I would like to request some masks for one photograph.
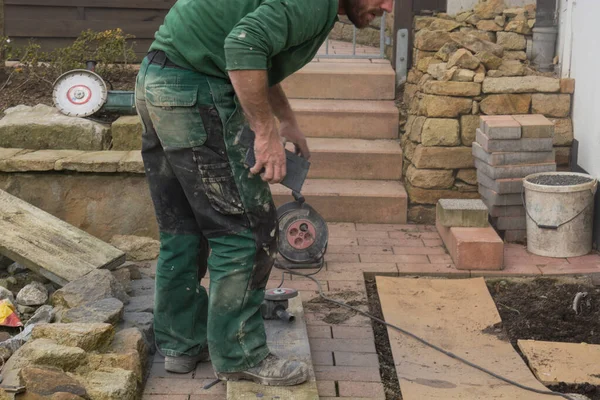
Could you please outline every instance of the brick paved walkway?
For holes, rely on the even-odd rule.
[[[434,227],[421,225],[378,225],[338,223],[330,225],[330,242],[326,259],[326,268],[317,276],[325,289],[333,298],[340,290],[354,290],[366,295],[363,272],[375,272],[396,275],[444,276],[458,278],[481,276],[522,276],[600,274],[600,255],[596,254],[570,259],[557,259],[541,257],[529,254],[524,246],[509,244],[505,246],[505,271],[459,271],[455,269]],[[321,399],[343,398],[356,400],[373,399],[385,399],[379,372],[378,358],[375,352],[374,338],[370,321],[363,316],[356,316],[339,325],[331,325],[322,321],[323,315],[305,310],[314,365]],[[202,365],[193,373],[184,376],[165,373],[161,357],[156,357],[143,399],[148,400],[213,400],[226,398],[226,386],[223,382],[207,391],[202,389],[203,384],[215,380],[210,365]],[[307,279],[294,277],[290,280],[287,274],[285,286],[299,290],[304,302],[316,297],[316,285]],[[268,287],[278,286],[281,272],[274,270]]]

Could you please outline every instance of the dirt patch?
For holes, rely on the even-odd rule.
[[[342,324],[358,314],[357,312],[347,309],[325,300],[321,297],[317,297],[305,303],[305,309],[308,311],[317,313],[323,315],[322,321],[329,324]],[[366,306],[367,304],[365,297],[361,292],[347,290],[349,291],[335,291],[335,299],[342,301],[351,306],[355,307]]]
[[[487,283],[490,293],[493,297],[503,322],[501,326],[489,327],[486,332],[510,341],[519,354],[523,356],[517,346],[517,340],[522,339],[576,343],[600,344],[600,290],[584,280],[570,280],[543,278],[529,280],[494,280]],[[574,385],[561,384],[549,388],[555,391],[566,393],[577,393],[585,395],[594,400],[600,400],[600,387],[588,384]],[[579,296],[577,312],[573,310],[574,301],[578,293],[587,293],[586,297]]]

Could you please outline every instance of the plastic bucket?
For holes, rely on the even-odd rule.
[[[546,172],[530,175],[524,178],[523,183],[525,197],[523,203],[525,207],[527,216],[527,244],[529,252],[539,255],[558,258],[582,256],[589,253],[592,248],[592,236],[594,205],[594,196],[597,189],[597,180],[589,175],[569,172]]]

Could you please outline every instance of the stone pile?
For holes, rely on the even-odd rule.
[[[573,130],[570,115],[571,95],[574,91],[574,81],[570,79],[559,79],[548,73],[542,74],[531,68],[527,59],[527,50],[535,20],[535,7],[507,8],[501,0],[488,0],[477,5],[474,10],[460,14],[454,18],[444,14],[429,16],[416,16],[414,24],[415,32],[413,66],[408,75],[403,102],[408,115],[401,139],[405,159],[404,176],[409,198],[409,220],[432,223],[435,219],[435,205],[439,199],[461,198],[466,199],[479,198],[477,177],[471,146],[476,140],[476,133],[482,115],[515,115],[540,114],[548,117],[555,126],[555,133],[552,144],[555,148],[555,160],[560,167],[568,165],[573,137]]]
[[[509,242],[523,242],[526,236],[526,217],[523,202],[523,178],[530,174],[557,171],[553,146],[554,124],[542,115],[508,115],[506,116],[482,116],[480,127],[476,131],[476,142],[473,143],[472,152],[477,170],[477,178],[479,186],[479,192],[491,215],[493,224],[497,230],[504,233],[504,239]]]

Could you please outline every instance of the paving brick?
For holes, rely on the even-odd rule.
[[[361,263],[328,263],[327,268],[327,272],[344,274],[343,273],[361,274],[366,272],[375,273],[396,273],[395,261],[370,261],[370,259],[365,257],[388,257],[387,255],[364,255]],[[425,256],[411,256],[414,257],[427,257]],[[390,257],[394,257],[394,255],[390,253]]]
[[[360,231],[393,231],[414,232],[419,231],[420,225],[404,224],[372,224],[356,223],[356,229]]]
[[[491,153],[496,152],[543,152],[552,151],[553,147],[553,142],[552,138],[526,138],[511,140],[497,140],[491,139],[478,129],[476,132],[476,140],[484,150]]]
[[[219,395],[208,395],[204,394],[206,395],[191,395],[189,398],[189,400],[223,400],[225,394]]]
[[[398,254],[380,255],[371,254],[369,255],[361,255],[361,261],[364,263],[429,263],[427,256],[423,255],[396,255]]]
[[[185,379],[163,378],[151,376],[147,381],[144,394],[147,395],[155,394],[168,395],[196,395],[200,394],[215,395],[224,395],[226,392],[226,384],[222,382],[214,386],[208,390],[204,390],[203,386],[214,381],[214,378],[205,380]]]
[[[594,253],[595,254],[584,255],[586,256],[575,257],[569,258],[567,259],[569,263],[574,264],[600,264],[600,254]]]
[[[446,227],[484,227],[488,226],[488,211],[487,207],[481,200],[475,199],[471,200],[459,199],[440,199],[437,204],[436,209],[436,214],[440,224]]]
[[[358,239],[356,238],[347,238],[333,237],[329,237],[328,241],[328,245],[337,246],[354,246],[358,245]]]
[[[190,396],[186,395],[145,395],[147,394],[143,395],[142,400],[188,400]]]
[[[400,276],[430,276],[454,278],[466,278],[470,277],[470,271],[466,270],[457,270],[454,264],[398,264]]]
[[[493,179],[520,178],[526,177],[528,175],[541,172],[552,172],[556,171],[556,163],[540,163],[528,165],[527,164],[519,165],[512,165],[492,166],[476,158],[474,160],[476,168],[489,177]]]
[[[194,373],[194,379],[213,379],[215,378],[215,374],[214,369],[211,363],[205,363],[207,362],[198,364]]]
[[[328,225],[328,229],[330,234],[333,234],[338,231],[356,231],[356,224],[354,223],[334,222],[330,222],[326,225]]]
[[[350,339],[346,338],[342,339],[327,339],[315,338],[310,340],[311,350],[315,352],[324,351],[344,351],[351,352],[376,353],[374,341],[371,339]]]
[[[474,142],[472,146],[472,152],[473,156],[492,166],[501,165],[518,165],[525,164],[546,163],[555,162],[555,156],[554,151],[538,152],[487,152],[479,143]]]
[[[489,118],[485,116],[481,116],[481,131],[485,133],[490,139],[517,139],[521,138],[521,125],[509,115],[505,116],[498,116],[502,118]]]
[[[492,227],[480,228],[447,228],[438,223],[438,230],[458,270],[498,270],[502,269],[504,256],[503,242]]]
[[[159,378],[187,379],[192,379],[193,377],[194,371],[186,374],[176,374],[165,371],[164,363],[153,363],[150,372],[151,376]]]
[[[429,240],[425,239],[423,241],[426,247],[436,247],[441,246],[443,245],[443,241],[440,239],[433,239]]]
[[[416,255],[420,254],[425,255],[441,255],[446,254],[445,249],[441,247],[393,247],[394,251],[394,254],[404,254],[408,255],[412,254]]]
[[[327,252],[324,258],[326,262],[349,262],[351,263],[356,262],[360,262],[360,259],[358,254],[346,253],[333,253]]]
[[[328,327],[322,326],[308,326],[307,329],[308,337],[311,338],[332,338],[332,335],[331,328],[327,326]]]
[[[344,327],[332,326],[333,337],[337,339],[355,339],[374,340],[373,330],[370,326],[364,327]]]
[[[335,382],[333,381],[317,381],[317,385],[319,397],[323,399],[323,396],[327,396],[336,397],[337,393],[336,391]]]
[[[539,267],[550,265],[569,265],[567,260],[563,258],[553,258],[534,255],[530,254],[526,256],[519,256],[515,257],[513,256],[509,256],[505,257],[505,265],[507,266],[525,264],[529,264],[536,265]]]
[[[329,366],[333,366],[334,365],[333,360],[333,353],[329,351],[313,351],[311,354],[313,365]]]
[[[317,380],[353,381],[368,382],[381,382],[381,380],[378,367],[357,367],[335,366],[331,367],[325,366],[314,366],[315,372]]]
[[[329,254],[339,253],[344,254],[383,254],[392,253],[393,251],[391,246],[357,246],[359,245],[350,246],[328,245],[327,252]]]
[[[388,232],[385,230],[367,230],[347,231],[339,231],[334,234],[336,235],[331,235],[331,237],[340,238],[344,237],[349,238],[389,238]]]
[[[514,115],[513,117],[521,126],[522,134],[522,138],[554,138],[555,129],[554,124],[548,119],[542,115],[538,114],[534,114],[532,115]]]
[[[480,184],[478,188],[480,194],[486,199],[486,203],[493,206],[509,206],[522,205],[522,199],[521,194],[500,194]]]
[[[294,276],[289,280],[289,274],[287,274],[283,286],[301,291],[317,291],[318,287],[315,282],[302,277]],[[328,288],[328,284],[326,280],[321,276],[317,276],[322,286],[323,290],[325,290]]]
[[[312,312],[305,312],[305,318],[307,325],[320,326],[331,326],[333,325],[323,320],[329,315],[324,313]],[[361,315],[357,315],[352,317],[341,323],[336,324],[334,325],[340,326],[371,326],[371,320],[367,317]]]
[[[493,179],[484,174],[480,169],[477,173],[478,183],[500,194],[509,194],[520,193],[522,192],[523,184],[522,185],[523,178],[511,178]]]
[[[475,270],[471,271],[471,277],[478,277],[501,276],[509,277],[522,276],[537,276],[541,275],[541,271],[536,265],[528,264],[519,264],[513,265],[506,266],[501,270],[488,271],[480,270]]]
[[[495,227],[500,230],[526,230],[526,216],[517,216],[515,217],[501,217],[495,218]]]
[[[429,255],[430,262],[433,264],[446,264],[453,263],[453,261],[450,255],[446,254],[442,255]]]
[[[349,290],[362,292],[366,292],[366,289],[364,279],[357,281],[332,281],[328,282],[330,291],[332,292],[339,291],[344,291]]]
[[[385,399],[385,394],[383,385],[381,383],[361,382],[348,382],[341,381],[339,384],[340,397],[361,397],[370,398]]]
[[[422,239],[439,239],[439,235],[435,232],[406,232],[390,231],[389,234],[390,238],[395,239],[411,240]]]
[[[424,243],[422,239],[398,239],[386,238],[376,239],[366,238],[364,239],[358,239],[359,245],[364,246],[382,245],[383,246],[410,247],[423,247]]]
[[[335,364],[337,366],[350,366],[373,367],[379,367],[378,355],[371,353],[364,353],[342,352],[334,352]]]
[[[579,275],[600,274],[600,266],[596,264],[549,264],[551,265],[539,266],[541,271],[544,276],[565,275]]]

